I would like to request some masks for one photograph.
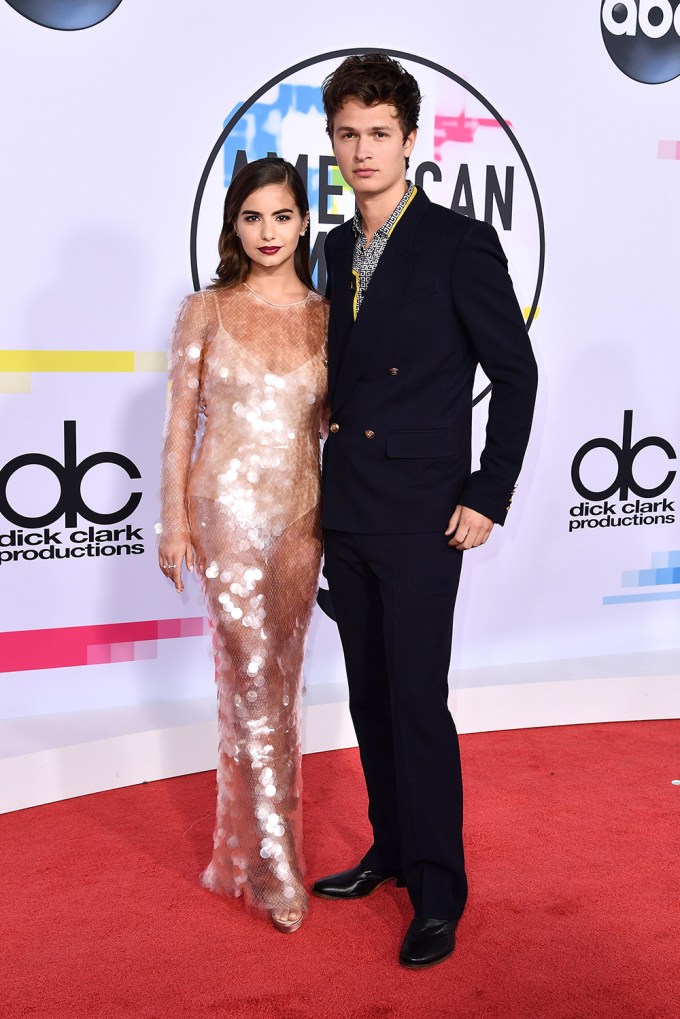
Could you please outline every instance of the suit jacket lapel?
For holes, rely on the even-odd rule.
[[[365,294],[356,321],[353,320],[353,293],[350,286],[354,237],[350,230],[349,257],[344,249],[338,267],[348,282],[346,299],[343,291],[339,302],[333,290],[332,304],[339,304],[336,322],[339,335],[345,339],[333,373],[329,373],[329,385],[334,415],[345,400],[362,374],[367,350],[378,341],[389,336],[389,318],[399,296],[407,287],[409,276],[414,267],[415,235],[429,201],[420,188],[388,241]],[[339,274],[334,278],[342,280]]]
[[[338,228],[343,234],[334,258],[331,273],[331,283],[332,287],[331,298],[329,342],[329,393],[332,399],[335,390],[348,336],[351,332],[354,324],[353,311],[353,282],[352,269],[354,238],[350,220],[342,227]]]

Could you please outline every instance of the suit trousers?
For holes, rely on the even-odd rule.
[[[463,553],[449,547],[444,533],[390,534],[362,534],[325,530],[325,570],[344,653],[350,693],[350,709],[357,736],[368,793],[373,844],[361,862],[377,872],[396,876],[407,888],[416,916],[456,921],[463,912],[467,895],[462,836],[462,782],[457,732],[446,702],[454,610]]]

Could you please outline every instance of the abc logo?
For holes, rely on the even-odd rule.
[[[123,0],[8,0],[9,5],[26,18],[41,26],[53,29],[71,31],[89,28],[108,18]]]
[[[604,42],[610,56],[619,69],[629,77],[639,82],[653,84],[666,82],[680,75],[680,0],[603,0],[601,11],[601,25]]]

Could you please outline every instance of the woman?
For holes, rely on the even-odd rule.
[[[232,181],[226,196],[217,275],[212,286],[188,297],[180,307],[170,353],[170,391],[162,465],[162,521],[158,547],[160,567],[181,593],[183,560],[191,572],[196,558],[212,625],[218,695],[219,746],[217,815],[213,857],[202,879],[207,888],[220,893],[246,894],[249,902],[268,911],[275,927],[285,933],[299,929],[306,907],[300,834],[300,685],[305,639],[317,587],[321,548],[319,517],[319,441],[326,386],[325,353],[327,302],[315,292],[309,271],[308,202],[303,181],[292,165],[276,157],[247,164]],[[197,444],[199,417],[204,427]]]

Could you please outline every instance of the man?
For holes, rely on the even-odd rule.
[[[457,733],[447,705],[452,620],[463,552],[485,543],[495,523],[503,524],[528,440],[536,388],[536,366],[497,236],[492,228],[433,204],[405,176],[416,138],[420,99],[417,81],[394,60],[382,53],[348,57],[323,85],[328,130],[341,173],[356,194],[356,216],[329,234],[326,247],[330,299],[329,354],[330,433],[324,449],[323,508],[325,567],[346,661],[352,714],[368,791],[373,844],[357,866],[314,883],[315,894],[342,900],[366,896],[393,878],[406,886],[415,914],[402,945],[399,962],[414,969],[439,962],[453,952],[456,925],[465,905],[467,891],[462,838],[462,788]],[[485,446],[478,471],[470,473],[472,388],[478,362],[492,382]]]

